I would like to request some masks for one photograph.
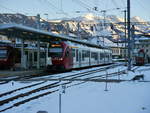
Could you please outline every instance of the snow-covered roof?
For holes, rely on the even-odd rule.
[[[41,30],[25,26],[16,24],[1,24],[0,27],[0,34],[2,34],[9,35],[7,34],[8,32],[12,34],[13,32],[15,36],[16,34],[17,36],[15,37],[22,38],[23,38],[27,40],[35,40],[36,42],[37,38],[37,35],[40,40],[41,41],[50,42],[51,40],[55,40],[59,39],[62,40],[66,40],[74,42],[81,44],[85,44],[85,45],[93,47],[101,48],[103,47],[99,45],[99,46],[95,44],[92,44],[88,42],[84,42],[84,41],[72,38],[70,36],[55,34],[54,33]],[[18,34],[14,33],[14,31],[19,31],[22,33]]]

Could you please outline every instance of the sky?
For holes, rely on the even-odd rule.
[[[94,7],[98,7],[98,11],[92,12],[96,15],[99,16],[103,16],[103,13],[101,13],[102,10],[106,10],[106,15],[117,15],[121,17],[123,17],[123,10],[127,7],[126,5],[126,1],[128,0],[0,0],[0,13],[21,13],[29,16],[33,15],[37,15],[38,13],[44,18],[54,19],[63,18],[69,18],[78,16],[82,15],[86,13],[90,13],[90,12]],[[131,0],[131,17],[135,16],[139,16],[143,19],[147,21],[150,21],[150,12],[149,14],[150,9],[149,4],[150,4],[150,0]],[[80,13],[76,13],[76,11],[80,11]],[[117,8],[120,8],[118,11]]]

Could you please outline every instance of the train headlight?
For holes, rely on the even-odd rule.
[[[7,59],[3,59],[3,61],[7,61]]]
[[[59,60],[63,60],[63,58],[59,58]]]
[[[57,60],[62,61],[64,59],[62,58],[54,58],[54,60]]]

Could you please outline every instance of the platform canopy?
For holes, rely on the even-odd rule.
[[[100,48],[104,48],[101,46],[99,46],[95,44],[93,44],[86,42],[75,39],[76,38],[78,37],[72,37],[64,35],[56,34],[42,30],[37,29],[30,27],[25,26],[18,24],[0,24],[0,34],[3,35],[7,36],[9,38],[18,38],[26,40],[31,40],[35,41],[40,40],[42,42],[48,42],[60,40],[61,42],[61,40],[65,41],[69,41],[85,45],[92,47]]]

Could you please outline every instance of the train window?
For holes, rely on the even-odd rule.
[[[79,61],[79,57],[78,50],[76,50],[76,61]]]
[[[65,57],[69,57],[69,48],[67,48],[65,53]]]
[[[45,58],[45,53],[43,52],[40,53],[40,58]]]
[[[75,57],[75,49],[72,49],[72,56]]]
[[[1,49],[0,52],[0,59],[8,57],[7,56],[7,50]]]
[[[28,55],[28,51],[25,51],[25,55]]]
[[[98,60],[98,53],[95,53],[95,60]]]
[[[84,49],[82,52],[82,61],[84,61],[86,56],[86,51]]]
[[[30,59],[28,57],[28,53],[30,52],[26,51],[25,52],[26,57],[27,55],[27,59]]]
[[[63,49],[61,48],[50,48],[49,53],[50,51],[49,55],[52,57],[62,57],[63,51]]]
[[[89,51],[85,51],[85,56],[86,58],[89,57]]]
[[[109,54],[107,52],[106,54],[106,58],[109,58]]]
[[[50,50],[48,51],[53,52],[63,52],[63,49],[61,48],[50,48]]]
[[[68,57],[69,57],[69,51],[67,49],[65,56]]]
[[[100,55],[100,60],[102,60],[102,56],[100,52],[99,57]]]
[[[144,53],[140,52],[139,53],[139,57],[144,57]]]
[[[96,60],[98,59],[98,54],[94,52],[92,52],[91,57]]]
[[[86,51],[86,57],[90,57],[90,51]]]
[[[104,53],[100,53],[100,58],[101,60],[104,59],[105,55]]]
[[[34,52],[34,61],[37,61],[37,52]]]

